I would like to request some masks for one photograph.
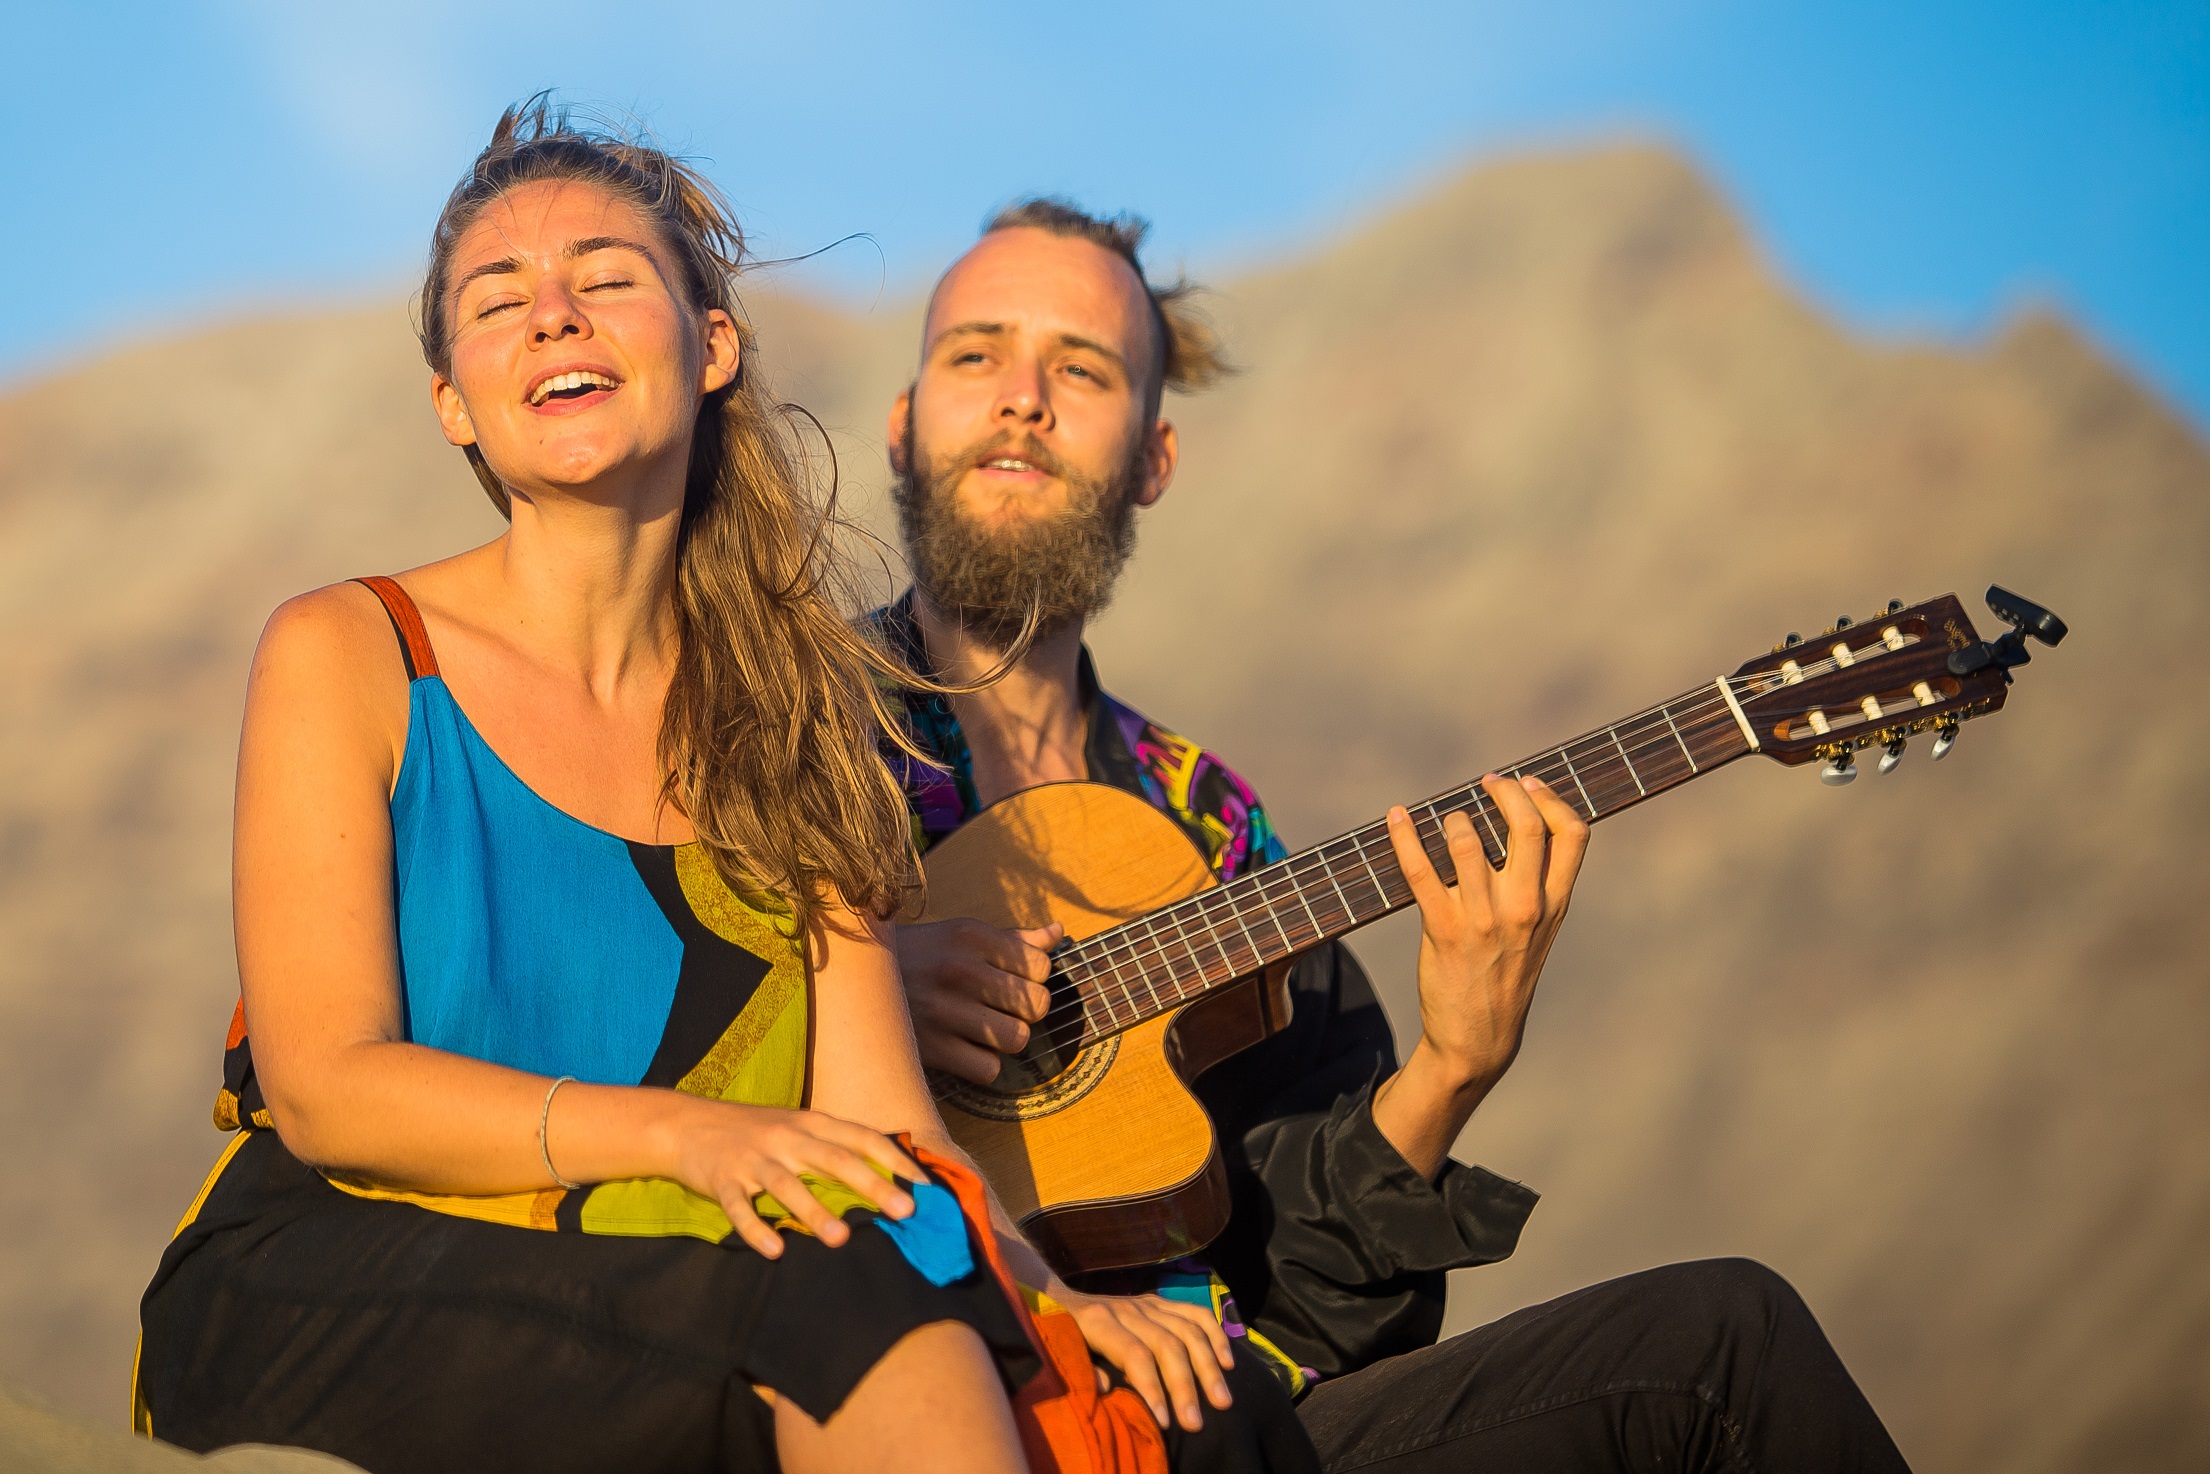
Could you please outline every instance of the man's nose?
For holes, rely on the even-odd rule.
[[[1032,360],[1020,360],[1010,366],[1000,384],[995,413],[997,418],[1037,429],[1050,428],[1052,416],[1046,379],[1040,364]]]
[[[581,304],[564,283],[555,279],[540,282],[535,291],[528,325],[533,347],[566,338],[587,338],[591,335],[590,324]]]

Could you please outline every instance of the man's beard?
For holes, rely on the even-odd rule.
[[[927,456],[908,425],[904,471],[892,486],[905,548],[918,587],[936,610],[990,649],[1009,649],[1034,610],[1040,635],[1083,623],[1107,607],[1116,579],[1134,547],[1134,497],[1141,471],[1140,444],[1109,479],[1101,480],[1074,470],[1029,437],[1005,432],[942,460]],[[1014,457],[1063,482],[1069,490],[1068,506],[1057,514],[996,528],[976,524],[958,507],[957,488],[966,473],[987,460]]]

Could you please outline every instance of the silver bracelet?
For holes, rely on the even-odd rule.
[[[542,1160],[547,1172],[558,1186],[569,1191],[579,1191],[585,1185],[571,1181],[561,1175],[552,1163],[547,1142],[547,1130],[551,1105],[554,1096],[562,1085],[573,1082],[574,1077],[563,1076],[553,1080],[544,1097],[538,1132],[538,1138]]]

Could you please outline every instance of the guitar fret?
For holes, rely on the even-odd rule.
[[[1618,736],[1616,726],[1606,729],[1606,734],[1611,740],[1636,787],[1638,797],[1646,797],[1647,793],[1628,753]]]
[[[1498,834],[1490,815],[1494,802],[1488,800],[1485,792],[1477,787],[1474,791],[1473,811],[1481,820],[1482,825],[1495,849],[1495,857],[1490,863],[1500,865],[1507,854],[1506,844]]]
[[[1661,709],[1661,713],[1688,763],[1692,775],[1699,771],[1694,758],[1674,721],[1669,707]]]
[[[1596,816],[1596,808],[1585,787],[1566,747],[1562,746],[1558,749],[1558,754],[1581,797],[1584,810],[1584,819],[1593,820]]]

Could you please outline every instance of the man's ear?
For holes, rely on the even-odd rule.
[[[909,474],[905,451],[909,428],[914,386],[910,384],[894,398],[886,423],[886,441],[889,463],[894,474],[904,476]]]
[[[443,375],[433,372],[431,388],[434,408],[446,439],[454,446],[467,446],[477,443],[477,435],[466,407],[455,385]]]
[[[1149,507],[1162,497],[1172,482],[1178,463],[1178,434],[1170,421],[1161,418],[1156,421],[1147,437],[1142,455],[1143,475],[1134,495],[1136,506]]]

